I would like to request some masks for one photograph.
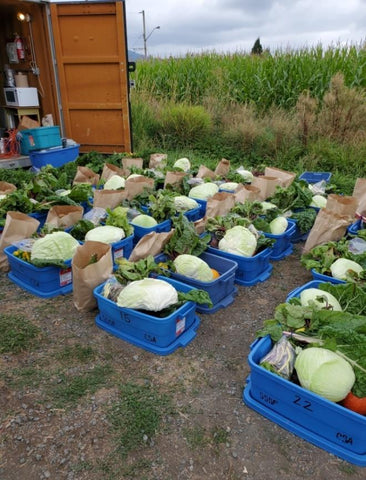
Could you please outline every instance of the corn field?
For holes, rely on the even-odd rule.
[[[138,62],[133,78],[136,82],[136,93],[146,92],[157,100],[170,100],[176,103],[200,104],[207,98],[217,98],[227,104],[233,103],[253,103],[263,111],[274,105],[287,109],[295,106],[299,95],[307,89],[314,98],[322,99],[329,86],[330,80],[336,73],[342,72],[347,87],[366,87],[366,45],[355,45],[331,47],[324,49],[320,46],[293,51],[278,51],[272,54],[266,52],[261,55],[250,55],[242,53],[227,54],[205,53],[198,55],[187,55],[181,58],[151,59]]]

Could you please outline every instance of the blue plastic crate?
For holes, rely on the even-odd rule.
[[[322,181],[329,182],[330,179],[332,175],[332,173],[328,172],[320,172],[304,171],[299,177],[300,180],[304,180],[311,184],[317,183]]]
[[[299,298],[302,291],[303,291],[309,288],[318,288],[319,284],[324,283],[332,283],[330,282],[326,282],[319,280],[312,280],[292,290],[288,295],[286,299],[286,302],[293,298]]]
[[[212,268],[216,270],[220,273],[221,276],[211,282],[202,282],[182,275],[175,272],[170,272],[170,277],[175,279],[192,287],[206,291],[209,295],[213,304],[211,308],[206,305],[197,304],[196,311],[200,313],[210,314],[215,312],[230,305],[234,300],[237,290],[234,285],[235,279],[235,272],[238,267],[237,263],[231,260],[209,253],[205,252],[198,256],[207,263]],[[168,258],[166,254],[161,254],[155,257],[155,262],[164,262]]]
[[[79,150],[80,144],[75,144],[77,145],[62,147],[57,147],[34,151],[30,151],[29,155],[32,166],[39,169],[47,165],[51,165],[54,167],[60,167],[65,164],[76,160],[79,155]]]
[[[207,204],[207,200],[200,199],[192,197],[199,205],[200,211],[199,218],[203,218],[205,216]]]
[[[38,228],[38,232],[44,225],[48,214],[48,211],[44,211],[40,212],[36,212],[30,213],[28,215],[33,218],[37,219],[40,223]]]
[[[116,264],[117,259],[123,258],[128,259],[131,254],[133,247],[133,243],[134,235],[131,235],[117,242],[111,244],[112,255],[113,259],[113,263]]]
[[[152,227],[143,227],[135,225],[130,222],[134,229],[134,234],[133,243],[134,247],[142,237],[154,231],[155,232],[160,233],[164,232],[168,232],[171,230],[172,224],[171,220],[169,219],[168,219]]]
[[[235,261],[238,265],[238,267],[235,273],[235,283],[244,286],[251,286],[268,279],[272,272],[273,267],[270,263],[270,256],[272,252],[272,248],[266,248],[252,257],[246,257],[228,253],[213,247],[208,247],[206,251],[225,258]]]
[[[72,276],[71,259],[65,262],[68,268],[64,269],[54,266],[48,266],[40,268],[20,259],[13,254],[18,248],[14,246],[10,246],[3,249],[7,256],[10,267],[10,271],[8,276],[15,284],[33,294],[42,298],[48,298],[66,294],[72,292]]]
[[[348,234],[357,236],[360,229],[365,229],[365,223],[361,220],[363,219],[358,219],[358,220],[350,225],[347,229]]]
[[[182,214],[187,217],[187,218],[190,222],[194,222],[202,218],[202,211],[201,204],[200,206],[193,209],[187,211]]]
[[[286,231],[282,234],[275,235],[277,234],[263,233],[268,238],[275,239],[275,242],[272,246],[272,252],[270,256],[270,260],[280,260],[291,254],[293,252],[292,237],[295,234],[297,226],[295,220],[288,219],[288,225]]]
[[[316,280],[332,283],[335,284],[343,283],[347,283],[345,281],[332,277],[332,276],[319,273],[315,268],[311,269],[311,273],[315,281]]]
[[[61,146],[62,144],[62,140],[60,134],[60,126],[50,126],[48,127],[41,127],[30,129],[26,129],[19,132],[18,134],[20,138],[21,153],[24,155],[28,155],[30,151],[46,149],[47,148]]]
[[[140,311],[118,306],[115,302],[103,297],[102,292],[104,283],[94,289],[94,295],[98,303],[99,314],[96,318],[96,325],[119,338],[151,352],[162,355],[167,355],[181,346],[185,346],[195,337],[199,322],[195,312],[196,306],[194,302],[186,302],[167,317],[160,318]],[[190,291],[192,287],[172,279],[163,277],[158,277],[174,286],[179,291],[186,292]]]
[[[339,457],[357,465],[366,466],[366,417],[356,413],[307,390],[263,368],[259,364],[261,360],[272,348],[272,342],[269,336],[254,341],[248,359],[251,372],[246,386],[243,392],[243,400],[245,404],[289,431]]]

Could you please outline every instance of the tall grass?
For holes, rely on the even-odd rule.
[[[329,86],[331,78],[338,72],[343,74],[346,85],[350,87],[366,87],[366,45],[333,46],[326,49],[320,46],[292,51],[278,51],[261,55],[250,55],[238,52],[233,54],[204,53],[199,55],[188,55],[181,58],[151,59],[139,62],[134,76],[138,93],[147,92],[156,99],[171,100],[178,103],[185,102],[201,105],[206,97],[218,97],[224,102],[255,103],[261,110],[269,108],[274,104],[284,108],[295,107],[299,95],[306,89],[317,99],[322,99]]]

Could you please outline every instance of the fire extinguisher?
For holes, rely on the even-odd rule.
[[[16,46],[16,50],[17,54],[19,60],[24,60],[25,56],[25,53],[22,39],[21,38],[18,34],[16,34],[14,42]]]

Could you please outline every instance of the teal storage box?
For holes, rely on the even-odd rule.
[[[239,265],[235,273],[235,283],[244,286],[252,286],[260,282],[267,280],[270,276],[273,268],[270,262],[270,257],[272,252],[272,248],[266,248],[252,257],[246,257],[226,252],[213,247],[208,247],[206,252],[211,253],[234,261]]]
[[[42,298],[49,298],[69,293],[72,291],[72,275],[71,260],[65,262],[66,266],[65,270],[55,266],[48,266],[40,268],[33,265],[15,256],[14,253],[17,249],[14,245],[4,248],[4,252],[7,256],[10,267],[10,271],[8,275],[9,279],[20,287],[33,294]]]
[[[99,312],[95,320],[97,326],[119,338],[151,352],[162,355],[166,355],[171,353],[179,347],[187,345],[195,336],[200,322],[195,312],[196,307],[196,303],[190,301],[185,303],[166,317],[158,317],[151,314],[136,310],[118,306],[116,303],[104,297],[102,294],[104,283],[94,289],[94,295],[97,301]],[[172,279],[158,276],[158,278],[167,282],[174,286],[178,291],[187,292],[193,289],[192,287]]]
[[[80,144],[70,146],[62,147],[56,147],[40,150],[33,151],[29,152],[29,156],[33,167],[39,168],[39,169],[47,165],[51,165],[54,167],[60,167],[67,163],[74,161],[78,158],[79,154],[79,150]]]
[[[42,127],[31,129],[22,130],[17,134],[20,138],[21,154],[28,155],[30,151],[43,149],[53,147],[62,146],[62,140],[60,134],[60,126],[51,126],[49,127]]]
[[[366,466],[366,417],[345,408],[320,396],[265,369],[259,365],[260,361],[272,349],[272,342],[270,336],[255,340],[251,347],[251,351],[248,357],[250,373],[246,386],[243,391],[243,400],[246,405],[291,432],[321,448],[343,459],[360,466]]]

